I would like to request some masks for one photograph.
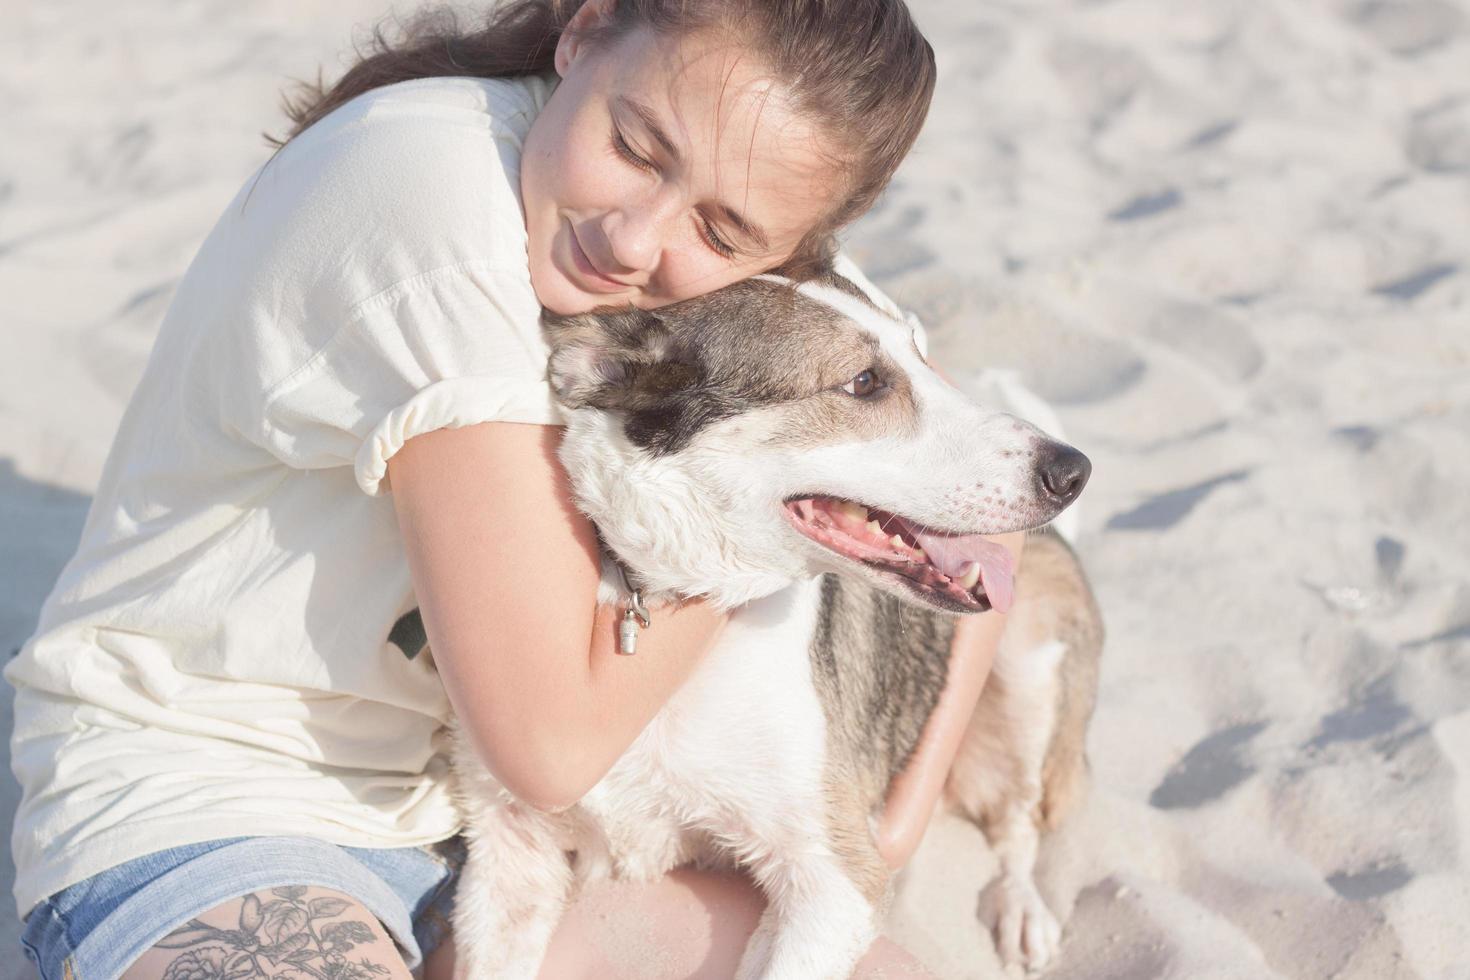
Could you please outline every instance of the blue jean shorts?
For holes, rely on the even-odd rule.
[[[313,885],[331,888],[359,900],[382,924],[413,971],[449,932],[453,896],[466,851],[461,836],[422,847],[369,849],[341,846],[303,837],[237,837],[185,845],[146,855],[109,869],[55,893],[34,908],[25,921],[21,943],[44,980],[114,980],[157,941],[193,917],[221,903],[254,891],[294,885]]]

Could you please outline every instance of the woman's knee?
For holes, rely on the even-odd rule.
[[[544,980],[589,977],[625,978],[730,977],[763,909],[764,899],[747,877],[736,873],[704,872],[685,867],[651,883],[604,881],[584,887],[565,911],[553,934],[540,975]]]
[[[263,890],[227,900],[200,914],[149,949],[123,974],[122,980],[160,980],[164,977],[266,977],[274,974],[282,963],[300,964],[302,975],[330,975],[328,968],[345,961],[363,968],[363,972],[393,980],[410,980],[411,975],[395,944],[378,919],[353,897],[318,885]]]

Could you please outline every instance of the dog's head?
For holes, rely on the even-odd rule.
[[[561,455],[580,506],[650,594],[706,595],[728,607],[774,592],[796,579],[827,571],[858,576],[905,598],[955,613],[1009,605],[1011,574],[1009,553],[979,537],[1044,525],[1077,497],[1091,469],[1086,457],[1010,415],[984,409],[939,377],[924,361],[910,327],[883,314],[846,281],[833,276],[797,285],[765,276],[656,311],[626,310],[547,319],[551,383],[569,418]]]

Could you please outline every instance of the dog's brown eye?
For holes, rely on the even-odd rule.
[[[844,391],[858,397],[867,397],[883,386],[877,376],[870,370],[865,370],[856,376],[842,387]]]

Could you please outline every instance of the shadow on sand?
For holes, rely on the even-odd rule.
[[[13,460],[0,457],[0,656],[9,659],[34,630],[42,604],[76,546],[86,517],[91,497],[73,490],[32,480],[19,473]]]
[[[33,633],[43,602],[75,548],[89,508],[90,498],[73,490],[32,480],[19,473],[12,459],[0,458],[0,663],[10,658]],[[20,958],[17,940],[21,924],[8,912],[0,917],[0,948],[6,957],[6,966],[0,974],[14,980],[36,977],[30,963]],[[8,762],[0,776],[0,823],[8,841],[19,799],[19,788],[9,770]],[[12,692],[7,684],[0,684],[0,725],[7,740],[12,728]],[[15,875],[7,847],[0,868],[0,892],[8,897]]]

